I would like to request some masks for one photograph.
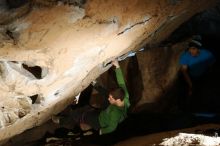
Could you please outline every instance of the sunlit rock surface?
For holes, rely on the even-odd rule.
[[[163,40],[175,29],[194,14],[209,7],[214,6],[216,0],[200,0],[199,3],[195,3],[190,0],[179,1],[169,0],[164,1],[136,0],[129,0],[125,2],[124,0],[107,0],[109,1],[100,0],[80,1],[75,1],[70,5],[65,5],[61,2],[51,1],[43,1],[37,0],[32,4],[27,3],[18,8],[9,9],[5,8],[0,14],[1,18],[0,39],[0,70],[1,74],[0,79],[0,106],[0,141],[3,141],[28,129],[38,125],[50,119],[51,115],[55,114],[63,110],[67,105],[71,103],[76,95],[89,85],[90,82],[106,71],[109,67],[103,68],[103,63],[123,54],[130,50],[135,50],[145,45],[152,46]],[[152,93],[150,98],[144,99],[144,101],[156,99],[156,93]],[[146,62],[150,61],[145,54]],[[33,8],[29,12],[29,7]],[[27,9],[20,11],[23,8]]]
[[[167,138],[163,140],[165,142],[163,142],[159,145],[167,146],[171,145],[175,146],[182,145],[202,145],[206,146],[204,145],[218,146],[220,143],[220,138],[218,137],[204,136],[206,135],[195,134],[179,133],[180,134],[176,136],[171,138]]]

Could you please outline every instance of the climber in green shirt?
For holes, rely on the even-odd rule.
[[[117,128],[117,125],[125,119],[127,115],[127,111],[130,105],[129,99],[129,95],[126,87],[122,72],[120,67],[118,61],[113,61],[112,64],[116,67],[115,71],[118,84],[120,88],[116,89],[117,90],[110,91],[108,99],[110,104],[109,105],[106,109],[101,111],[99,115],[100,131],[101,134],[109,133],[113,131]],[[120,96],[120,92],[118,93],[117,91],[121,91],[122,93]]]
[[[117,60],[113,60],[115,61],[112,61],[112,65],[116,68],[115,70],[118,86],[119,87],[111,91],[108,91],[99,85],[95,82],[91,83],[94,87],[104,99],[100,108],[99,109],[95,108],[94,108],[90,105],[85,106],[75,110],[72,110],[69,115],[70,116],[65,117],[61,117],[53,116],[52,118],[53,122],[58,123],[62,126],[66,126],[64,125],[67,124],[71,123],[72,125],[79,124],[86,124],[96,130],[99,130],[99,134],[105,134],[113,132],[117,128],[118,124],[122,122],[127,116],[127,112],[130,105],[129,98],[128,90],[127,90],[122,72],[122,71]]]

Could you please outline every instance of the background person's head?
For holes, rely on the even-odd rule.
[[[194,42],[190,42],[188,45],[188,49],[189,53],[193,56],[197,56],[199,53],[201,45],[198,44]]]
[[[122,104],[123,103],[125,102],[123,102],[125,95],[125,94],[124,90],[120,87],[118,88],[117,88],[109,92],[109,99],[108,99],[110,103],[118,106]]]

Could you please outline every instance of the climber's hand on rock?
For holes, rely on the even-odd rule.
[[[71,103],[74,105],[76,105],[78,102],[77,98],[75,97],[74,96],[74,101]]]
[[[120,66],[117,59],[115,59],[112,61],[112,65],[113,65],[117,68],[121,67]]]

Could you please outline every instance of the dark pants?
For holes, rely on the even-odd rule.
[[[99,109],[95,108],[90,105],[86,105],[82,107],[78,108],[74,110],[69,110],[71,111],[67,114],[69,115],[64,115],[60,120],[60,125],[66,127],[64,126],[71,125],[67,127],[73,128],[77,125],[81,123],[87,124],[88,125],[92,127],[93,129],[98,130],[100,129],[99,119],[99,115],[101,111],[106,109],[109,105],[108,96],[109,95],[107,90],[104,88],[98,85],[95,85],[94,87],[104,99],[102,105],[101,103],[101,107]]]
[[[200,77],[196,79],[195,78],[191,78],[191,79],[193,86],[192,91],[192,95],[190,96],[188,95],[189,87],[185,80],[184,75],[183,77],[182,72],[179,76],[180,86],[180,94],[179,98],[178,103],[181,109],[188,111],[190,111],[197,107],[202,100],[203,100],[201,95],[203,92],[203,83],[204,85],[208,76],[207,74],[204,74]]]

